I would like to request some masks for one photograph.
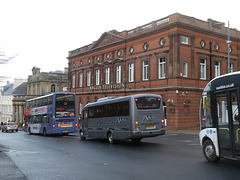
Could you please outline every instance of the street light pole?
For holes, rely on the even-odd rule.
[[[209,48],[210,60],[210,80],[212,80],[212,43],[210,40],[209,44]]]
[[[230,32],[229,25],[230,27],[229,22],[228,20],[228,42],[227,40],[228,48],[228,73],[230,73],[230,42],[231,44],[230,37]]]

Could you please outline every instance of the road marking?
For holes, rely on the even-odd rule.
[[[81,137],[77,136],[73,136],[75,137],[71,136],[63,136],[63,138],[68,138],[75,139],[79,139]]]
[[[200,144],[187,144],[190,146],[200,146]]]
[[[20,153],[24,153],[31,154],[29,153],[35,154],[40,152],[28,151],[23,151],[11,149],[4,148],[0,148],[0,150],[6,153],[17,153],[18,156]]]
[[[24,141],[27,141],[39,143],[40,141],[29,139],[24,139]]]

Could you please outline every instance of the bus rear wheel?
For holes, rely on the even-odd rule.
[[[203,153],[206,159],[211,162],[215,162],[219,160],[219,157],[216,156],[216,153],[215,148],[211,140],[205,140],[203,144]]]
[[[31,135],[32,134],[31,129],[29,126],[28,131],[29,135]]]

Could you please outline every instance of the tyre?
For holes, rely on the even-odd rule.
[[[108,141],[110,144],[114,144],[114,140],[112,132],[108,132],[107,137]]]
[[[47,135],[46,128],[44,128],[43,131],[43,135],[46,136]]]
[[[80,140],[85,140],[86,139],[82,130],[80,130]]]
[[[219,157],[216,156],[216,153],[215,148],[211,140],[207,139],[209,140],[205,140],[203,143],[203,153],[205,158],[210,162],[215,162],[219,160]]]
[[[31,135],[32,134],[31,129],[29,126],[28,131],[29,135]]]
[[[18,129],[16,129],[16,132],[18,132]]]

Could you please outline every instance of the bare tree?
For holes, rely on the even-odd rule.
[[[11,59],[15,58],[18,54],[17,54],[13,56],[7,56],[5,52],[4,51],[0,51],[0,64],[4,64],[8,63]]]
[[[11,60],[17,56],[19,54],[17,54],[13,56],[9,56],[2,50],[0,50],[0,66],[2,64],[6,64]],[[6,80],[10,78],[9,77],[2,75],[0,75],[0,84]]]

